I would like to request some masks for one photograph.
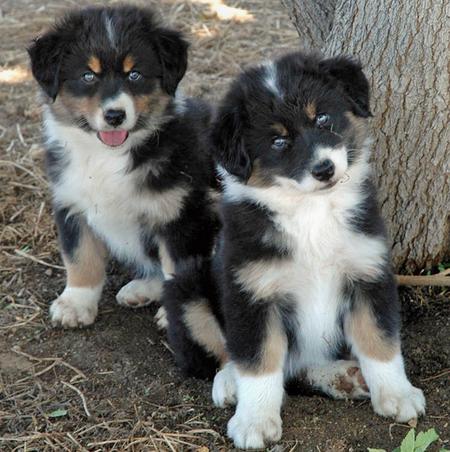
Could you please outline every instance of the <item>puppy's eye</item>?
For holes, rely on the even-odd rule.
[[[272,139],[272,149],[278,151],[282,151],[286,149],[288,147],[289,143],[289,139],[286,137],[281,137],[277,136]]]
[[[325,113],[320,113],[322,114],[318,114],[315,119],[316,126],[317,126],[320,128],[329,125],[330,121],[330,115],[329,115]]]
[[[128,75],[128,79],[133,82],[140,80],[142,77],[141,73],[138,72],[138,71],[132,70]]]
[[[90,71],[87,71],[89,72],[85,72],[82,76],[82,79],[84,82],[89,84],[95,82],[97,77],[96,76],[94,72]]]

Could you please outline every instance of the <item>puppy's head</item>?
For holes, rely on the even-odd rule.
[[[166,108],[186,70],[187,64],[187,44],[178,32],[160,26],[152,11],[129,6],[113,8],[94,7],[70,13],[51,30],[34,41],[29,50],[33,74],[42,89],[55,119],[65,125],[74,126],[98,138],[106,147],[121,146],[130,141],[129,137],[143,129],[157,129]]]
[[[324,59],[319,56],[296,53],[287,55],[276,61],[246,71],[237,79],[226,96],[215,121],[212,133],[212,139],[218,161],[228,172],[252,186],[288,185],[305,193],[315,192],[332,188],[336,183],[346,177],[350,167],[365,158],[365,143],[368,137],[366,127],[367,118],[371,115],[369,108],[369,86],[359,63],[344,57]]]

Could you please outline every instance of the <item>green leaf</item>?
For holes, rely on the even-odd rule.
[[[52,418],[57,418],[61,417],[66,416],[68,412],[67,411],[66,409],[57,409],[51,412],[52,413],[47,414],[47,417]]]
[[[384,449],[380,449],[368,448],[368,452],[386,452],[386,450]]]
[[[403,440],[400,447],[401,452],[414,452],[415,434],[415,430],[411,429],[407,434]]]
[[[401,452],[401,451],[400,447],[398,447],[396,448],[391,452]]]
[[[425,452],[429,445],[438,439],[439,437],[434,428],[432,428],[427,431],[418,433],[417,438],[416,436],[415,447],[414,452]]]

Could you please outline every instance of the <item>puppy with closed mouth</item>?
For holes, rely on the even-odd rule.
[[[214,168],[204,134],[210,120],[210,107],[198,100],[183,98],[177,94],[177,87],[186,70],[188,44],[180,33],[163,25],[153,11],[131,6],[95,7],[70,12],[52,28],[33,42],[29,49],[32,71],[42,91],[44,128],[47,164],[62,255],[67,274],[66,288],[50,307],[52,322],[65,327],[85,326],[94,322],[105,279],[105,268],[109,255],[132,267],[137,277],[121,289],[117,295],[118,303],[132,307],[142,306],[161,297],[163,279],[175,273],[180,262],[192,256],[206,256],[210,254],[217,220],[209,193],[215,182]]]
[[[399,305],[386,232],[378,210],[369,161],[369,86],[359,64],[350,58],[340,57],[327,59],[320,56],[295,53],[250,69],[238,77],[223,100],[212,128],[212,140],[223,177],[224,193],[221,208],[223,226],[216,255],[211,260],[193,262],[170,282],[163,301],[167,307],[169,339],[181,368],[192,373],[210,376],[216,366],[222,368],[214,377],[213,400],[216,405],[237,404],[235,413],[228,424],[228,434],[239,448],[260,448],[281,438],[282,424],[280,413],[286,383],[301,379],[313,388],[337,399],[370,397],[376,413],[405,422],[424,413],[425,401],[422,391],[412,386],[406,375],[401,352]]]

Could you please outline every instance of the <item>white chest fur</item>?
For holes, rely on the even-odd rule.
[[[298,349],[299,354],[290,358],[288,365],[288,372],[295,372],[300,368],[320,364],[330,359],[330,353],[340,341],[342,333],[339,327],[339,318],[349,306],[343,290],[345,279],[349,280],[362,278],[368,280],[378,276],[386,257],[386,245],[381,237],[370,237],[354,230],[349,226],[348,219],[354,212],[349,211],[358,205],[360,193],[356,187],[341,185],[326,193],[313,194],[298,201],[295,209],[281,210],[275,217],[275,222],[287,237],[293,252],[293,258],[295,289],[292,293],[297,302],[297,314],[299,327],[297,331]]]
[[[120,260],[138,264],[145,268],[151,265],[142,242],[143,228],[148,228],[149,232],[154,227],[175,219],[178,215],[187,190],[179,186],[163,192],[152,192],[144,187],[145,168],[130,171],[130,155],[127,149],[119,150],[108,148],[96,138],[72,127],[63,126],[57,123],[50,117],[45,122],[48,140],[60,144],[58,150],[64,163],[61,176],[53,187],[53,194],[56,205],[70,209],[70,213],[79,213],[83,215],[90,226],[105,242],[113,255]]]

